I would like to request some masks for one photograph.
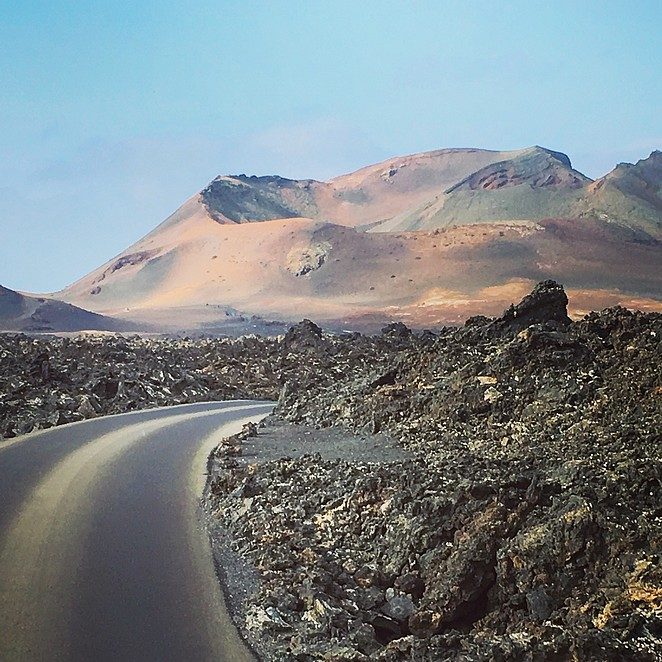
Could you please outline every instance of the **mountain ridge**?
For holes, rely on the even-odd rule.
[[[658,239],[662,237],[662,200],[648,190],[645,177],[638,177],[638,171],[648,172],[648,160],[660,158],[654,154],[628,166],[626,175],[623,164],[596,181],[573,168],[569,157],[561,152],[538,146],[504,152],[474,148],[451,148],[391,158],[324,181],[309,179],[298,180],[272,175],[218,175],[201,192],[203,203],[212,217],[219,222],[258,222],[283,218],[309,218],[376,231],[396,231],[439,228],[453,225],[500,220],[540,220],[545,218],[594,216],[632,225]],[[517,187],[527,185],[540,193],[534,194]]]
[[[559,152],[538,146],[505,152],[469,148],[440,150],[392,158],[322,182],[313,179],[295,180],[273,175],[219,175],[147,235],[97,269],[54,296],[87,309],[142,321],[171,319],[172,326],[214,324],[228,307],[270,319],[295,320],[305,316],[340,327],[400,319],[415,325],[454,323],[474,313],[495,313],[533,283],[550,277],[565,283],[575,297],[575,314],[597,305],[621,304],[655,310],[662,287],[660,269],[662,213],[657,213],[658,177],[662,180],[656,154],[594,181],[573,169],[569,157]]]

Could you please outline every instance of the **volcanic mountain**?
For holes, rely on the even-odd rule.
[[[659,267],[662,250],[662,153],[656,152],[636,164],[623,164],[596,182],[573,169],[568,156],[540,147],[507,152],[472,149],[447,149],[390,159],[326,182],[240,175],[218,176],[148,235],[119,255],[55,296],[106,315],[117,315],[171,329],[211,328],[223,325],[233,310],[288,321],[307,316],[332,327],[370,328],[396,318],[417,326],[457,322],[474,313],[495,314],[530,289],[533,283],[551,277],[564,283],[569,291],[572,313],[619,303],[633,307],[659,309],[662,280]]]

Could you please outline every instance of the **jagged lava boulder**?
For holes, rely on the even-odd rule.
[[[568,299],[562,285],[553,280],[546,280],[537,284],[529,295],[525,296],[519,304],[510,306],[496,322],[497,327],[518,331],[523,329],[533,324],[554,322],[564,326],[570,325],[571,321],[567,314]]]
[[[305,319],[300,322],[289,329],[285,335],[283,342],[284,348],[288,349],[315,348],[324,344],[323,339],[323,333],[321,328],[309,319]]]

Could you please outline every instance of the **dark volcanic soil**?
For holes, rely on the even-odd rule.
[[[0,336],[0,435],[9,436],[41,426],[139,407],[233,397],[279,398],[274,421],[223,442],[211,459],[206,508],[214,519],[217,558],[225,567],[239,626],[265,660],[662,660],[661,482],[662,378],[662,316],[611,308],[573,323],[565,316],[567,298],[558,284],[546,281],[499,319],[471,318],[464,327],[414,334],[401,324],[389,325],[379,336],[328,336],[310,322],[302,322],[280,339],[200,340],[149,340],[133,338],[31,339],[24,336]]]
[[[410,458],[383,463],[318,455],[299,455],[255,463],[241,456],[259,447],[261,430],[256,438],[226,440],[214,457],[209,503],[234,552],[255,570],[253,591],[241,605],[239,625],[266,660],[657,660],[662,656],[662,574],[660,570],[660,441],[661,417],[660,340],[662,317],[617,309],[604,311],[573,324],[565,317],[565,293],[553,283],[546,283],[498,320],[472,319],[464,328],[416,338],[404,326],[392,326],[379,339],[331,339],[307,322],[290,331],[285,342],[309,369],[283,385],[277,416],[322,427],[337,423],[361,432],[386,431],[411,452]]]
[[[274,339],[247,337],[236,340],[208,339],[203,340],[86,335],[72,338],[48,336],[33,337],[20,334],[0,334],[0,440],[36,430],[97,416],[153,407],[213,400],[252,398],[259,399],[275,399],[278,393],[278,375],[274,371],[278,356],[278,343]]]

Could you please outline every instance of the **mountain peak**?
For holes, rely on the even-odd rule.
[[[647,158],[639,160],[635,165],[638,166],[642,165],[646,166],[647,165],[652,166],[658,168],[662,166],[662,151],[658,150],[653,150]]]
[[[568,168],[572,168],[572,164],[570,158],[564,153],[556,151],[537,145],[536,145],[529,149],[533,150],[545,153],[545,154],[550,156],[559,161]]]
[[[445,191],[447,195],[459,191],[494,190],[514,187],[526,184],[535,189],[548,187],[571,189],[580,188],[590,181],[586,176],[572,169],[570,160],[565,154],[537,146],[516,153],[513,158],[490,164],[472,174]]]

